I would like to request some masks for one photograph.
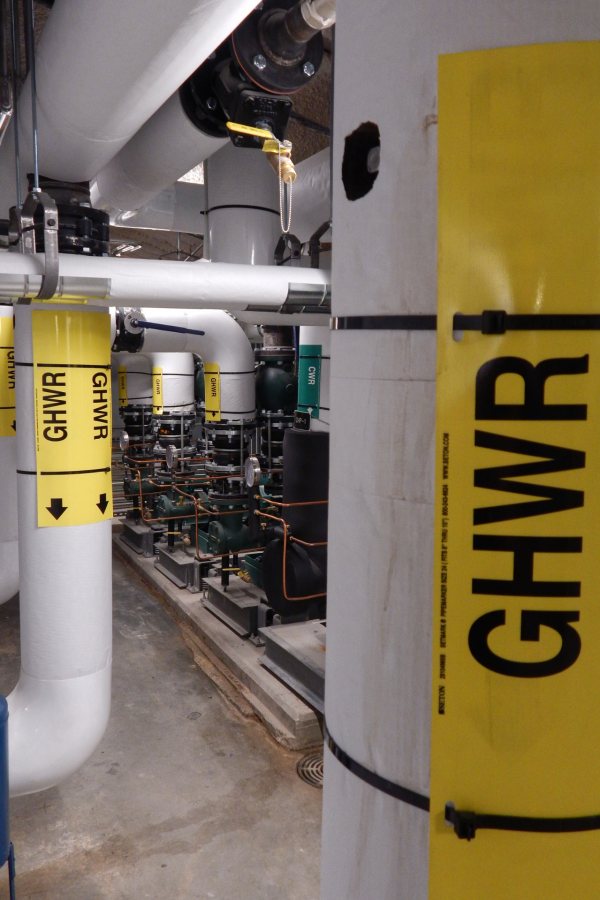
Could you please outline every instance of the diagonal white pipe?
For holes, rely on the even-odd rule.
[[[253,9],[256,0],[172,0],[168,3],[157,3],[150,0],[102,0],[96,3],[77,0],[56,0],[43,32],[37,52],[38,115],[40,146],[40,172],[46,176],[69,181],[89,181],[126,143],[144,123],[179,87]],[[30,81],[28,77],[21,92],[18,116],[23,174],[32,171]],[[0,198],[6,209],[14,200],[14,150],[11,125],[0,151]]]
[[[21,672],[18,685],[8,698],[10,714],[9,738],[10,794],[24,794],[52,787],[77,770],[96,748],[105,730],[110,710],[112,644],[111,521],[82,526],[37,528],[36,474],[18,474],[19,551],[21,566]],[[17,419],[18,460],[21,472],[28,473],[36,470],[31,310],[49,308],[41,305],[20,305],[15,308]]]

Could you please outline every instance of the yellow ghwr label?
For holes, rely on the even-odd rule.
[[[214,363],[206,363],[204,367],[205,391],[205,418],[207,422],[221,422],[221,401],[220,378],[220,368],[218,364]]]
[[[436,498],[431,776],[430,897],[436,900],[540,900],[600,897],[599,830],[553,835],[521,817],[557,820],[598,815],[600,790],[600,719],[592,707],[600,677],[600,600],[598,589],[600,482],[600,337],[597,325],[572,314],[599,314],[600,174],[600,44],[591,42],[511,48],[441,57],[439,72],[439,273]],[[481,823],[471,840],[460,839],[443,820],[448,802],[459,812],[519,818]],[[486,310],[531,317],[521,322],[486,314],[484,329],[462,331],[454,315],[480,316]],[[479,822],[449,811],[449,817],[468,826]]]
[[[119,407],[127,406],[128,402],[127,391],[127,371],[125,366],[119,364],[118,371],[118,395]]]
[[[112,517],[111,450],[110,327],[109,315],[101,312],[56,311],[50,310],[32,311],[38,510],[38,526],[63,526],[89,524]]]
[[[153,403],[152,410],[153,415],[160,416],[163,414],[164,406],[163,381],[163,369],[159,367],[153,367],[152,372]]]
[[[16,436],[15,382],[14,341],[14,330],[13,319],[12,315],[0,318],[0,437]]]

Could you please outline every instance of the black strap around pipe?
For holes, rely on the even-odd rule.
[[[136,320],[131,320],[131,324],[134,328],[139,327],[145,329],[150,329],[185,334],[190,334],[203,336],[207,333],[202,330],[197,330],[179,326],[151,322],[144,320]]]
[[[536,833],[560,833],[577,832],[600,829],[600,815],[558,818],[542,817],[533,817],[493,814],[483,814],[455,809],[453,805],[449,803],[445,809],[445,820],[454,827],[455,834],[461,839],[470,840],[474,838],[478,829],[486,829],[503,830]]]

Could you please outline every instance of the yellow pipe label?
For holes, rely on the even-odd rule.
[[[457,810],[522,817],[577,817],[598,814],[600,721],[593,704],[600,678],[600,602],[598,596],[598,511],[600,507],[600,338],[597,330],[540,330],[453,334],[453,316],[499,309],[511,314],[599,313],[600,278],[600,115],[600,43],[591,42],[510,48],[440,57],[439,74],[439,278],[437,431],[430,841],[430,897],[436,900],[539,900],[600,897],[599,830],[557,834],[481,829],[471,841],[460,839],[444,821],[444,806],[451,801]]]
[[[159,367],[153,367],[152,372],[153,404],[152,411],[153,415],[162,416],[164,408],[163,377],[163,369]]]
[[[112,517],[111,448],[110,317],[103,312],[55,311],[50,308],[32,312],[38,527],[90,524]]]
[[[122,407],[127,406],[128,402],[127,389],[127,368],[123,365],[119,365],[118,370],[118,396],[119,406]]]
[[[204,368],[205,390],[205,420],[208,422],[221,422],[221,398],[220,375],[220,368],[218,364],[214,363],[205,363]]]
[[[0,437],[14,437],[16,433],[15,381],[14,342],[14,321],[12,316],[0,318]]]

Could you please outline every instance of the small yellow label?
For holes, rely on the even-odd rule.
[[[153,367],[152,372],[153,402],[152,413],[156,416],[160,416],[163,414],[164,406],[163,381],[163,369],[159,367]]]
[[[89,524],[112,517],[111,453],[110,318],[104,312],[60,311],[49,309],[32,312],[38,511],[38,527]]]
[[[221,401],[220,378],[220,368],[218,364],[214,363],[205,363],[204,369],[205,389],[205,420],[208,422],[221,422]]]
[[[15,384],[14,341],[14,328],[12,315],[0,319],[0,437],[16,436]]]
[[[127,406],[128,402],[127,391],[127,371],[125,366],[119,364],[118,371],[118,393],[119,407]]]

